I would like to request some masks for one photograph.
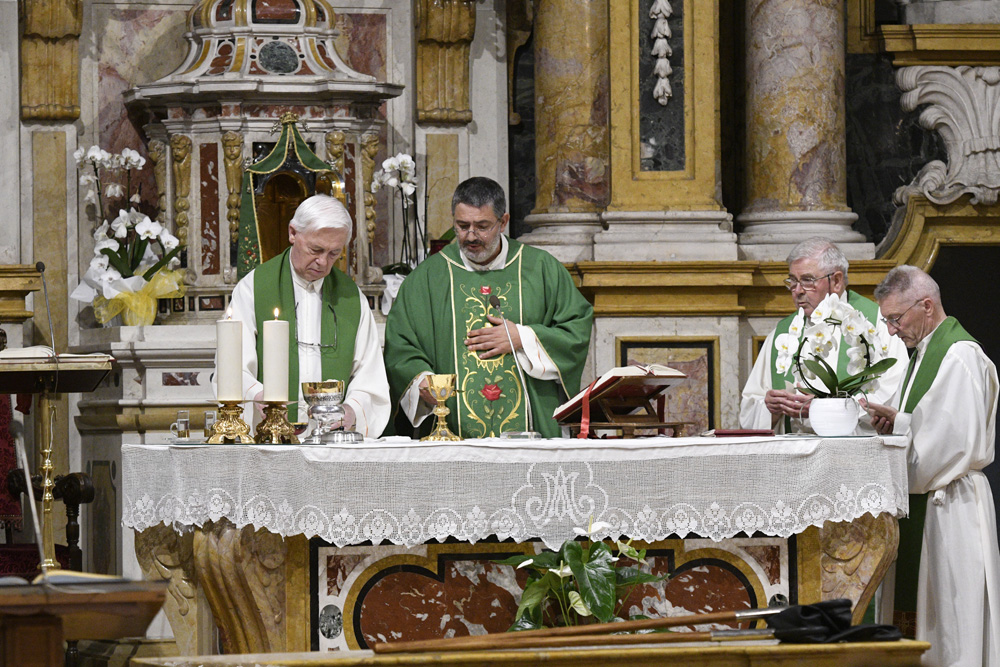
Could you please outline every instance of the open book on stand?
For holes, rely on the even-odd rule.
[[[680,435],[681,422],[669,422],[665,420],[663,394],[670,387],[688,377],[678,370],[658,364],[636,365],[612,368],[586,388],[556,409],[553,416],[561,424],[582,432],[585,438],[592,429],[611,429],[621,431],[625,437],[633,437],[635,429],[671,429],[674,435]]]

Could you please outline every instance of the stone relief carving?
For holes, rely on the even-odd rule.
[[[157,191],[157,207],[158,211],[161,216],[165,215],[167,210],[166,203],[167,181],[166,175],[167,157],[167,146],[162,140],[154,139],[149,142],[148,149],[149,156],[152,163],[155,184]]]
[[[227,203],[227,220],[229,224],[230,239],[236,239],[239,227],[241,196],[241,190],[243,175],[242,162],[243,140],[242,136],[236,132],[228,131],[222,137],[224,152],[224,165],[228,192]]]
[[[168,582],[164,611],[173,630],[181,655],[191,655],[200,653],[197,638],[199,626],[199,607],[197,599],[197,579],[195,574],[193,556],[193,538],[191,532],[181,536],[170,527],[161,524],[135,534],[135,550],[137,559],[145,577],[151,580],[163,580]]]
[[[344,132],[337,131],[326,134],[327,161],[337,172],[342,179],[345,172],[345,162],[346,136]]]
[[[995,113],[1000,104],[1000,67],[978,67],[912,66],[899,69],[896,76],[897,85],[902,89],[901,107],[906,111],[912,111],[921,105],[928,105],[918,117],[923,128],[937,131],[944,142],[948,158],[947,163],[936,160],[925,165],[911,183],[896,190],[894,200],[902,206],[912,194],[922,194],[937,205],[950,204],[967,193],[972,195],[971,204],[995,204],[1000,194],[1000,114]]]
[[[668,0],[653,0],[649,16],[655,21],[651,36],[653,43],[651,54],[656,60],[654,67],[654,75],[658,78],[653,90],[653,96],[658,103],[665,106],[672,96],[672,90],[669,80],[672,70],[669,59],[674,54],[668,40],[673,36],[668,21],[673,12],[672,6]]]
[[[464,124],[473,120],[469,102],[469,60],[471,43],[475,34],[476,20],[476,2],[472,0],[416,0],[417,31],[417,118],[419,122],[446,124]]]
[[[822,599],[849,598],[856,604],[851,618],[854,623],[859,623],[878,586],[884,577],[888,568],[895,558],[898,544],[898,521],[886,512],[874,517],[869,513],[851,522],[826,522],[820,530],[821,556],[821,577]]]
[[[79,68],[78,45],[82,27],[83,5],[82,0],[33,0],[20,3],[23,29],[21,44],[21,114],[23,119],[54,120],[73,120],[79,118]]]
[[[174,232],[182,246],[186,246],[188,242],[189,217],[188,213],[189,207],[192,142],[190,137],[178,134],[171,137],[170,142],[172,153],[172,162],[174,185]]]
[[[380,148],[378,135],[374,133],[366,133],[362,138],[362,175],[364,187],[364,204],[369,253],[374,242],[375,222],[375,198],[371,191],[371,187],[375,168],[375,159]]]

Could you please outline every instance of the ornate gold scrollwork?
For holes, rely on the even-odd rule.
[[[476,2],[472,0],[418,0],[416,4],[417,24],[417,116],[418,122],[448,124],[465,124],[472,120],[469,98],[470,69],[469,60],[471,43],[475,34],[476,20]]]
[[[230,238],[235,239],[239,230],[241,196],[240,192],[242,183],[243,173],[242,165],[243,137],[235,132],[227,131],[222,137],[224,152],[224,164],[228,191],[227,204],[227,220],[229,224]]]
[[[156,139],[150,141],[148,148],[148,153],[153,166],[153,171],[155,183],[157,191],[157,209],[161,216],[166,213],[166,203],[167,181],[166,175],[167,157],[167,146],[163,141]]]
[[[899,536],[897,519],[886,512],[875,517],[866,514],[852,522],[826,523],[820,528],[822,599],[849,598],[855,603],[851,621],[856,624],[860,622],[888,568],[896,556]]]
[[[188,242],[189,217],[188,213],[189,207],[192,143],[191,137],[183,135],[173,135],[170,140],[170,144],[172,152],[174,185],[174,218],[175,234],[182,245],[186,246]]]
[[[375,159],[380,149],[378,133],[372,133],[363,134],[361,155],[362,159],[362,173],[364,189],[364,208],[369,251],[371,253],[374,240],[376,214],[375,209],[375,198],[371,191],[371,187],[374,175],[375,165]]]
[[[82,0],[33,0],[20,3],[23,22],[21,45],[21,119],[52,120],[74,120],[80,117],[79,94],[79,68],[78,45],[82,27]]]

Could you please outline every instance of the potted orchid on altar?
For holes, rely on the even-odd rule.
[[[860,412],[854,396],[876,390],[880,376],[896,363],[896,359],[889,356],[888,332],[880,330],[861,312],[836,293],[831,293],[818,304],[806,323],[801,310],[793,320],[787,333],[775,337],[776,353],[775,366],[779,373],[786,373],[790,366],[799,391],[815,396],[810,404],[810,423],[818,435],[847,435],[854,431]],[[836,348],[839,357],[831,363],[827,360]],[[842,340],[841,347],[836,347],[838,338]]]
[[[384,274],[406,274],[427,256],[427,230],[421,223],[416,204],[415,194],[417,186],[416,171],[416,163],[411,155],[404,153],[400,153],[383,161],[381,169],[375,172],[371,187],[372,194],[384,187],[397,189],[401,196],[403,228],[401,252],[399,262],[383,267]]]
[[[179,297],[184,295],[183,271],[175,268],[182,247],[175,236],[136,207],[141,207],[140,187],[132,191],[133,173],[142,170],[146,160],[134,150],[126,148],[119,154],[113,154],[93,145],[89,150],[79,149],[73,155],[81,172],[80,183],[86,190],[84,201],[96,211],[96,218],[101,221],[94,231],[94,255],[80,283],[70,297],[93,305],[95,317],[100,324],[107,324],[120,315],[126,326],[153,324],[158,299]],[[107,212],[117,209],[118,213],[113,219]]]

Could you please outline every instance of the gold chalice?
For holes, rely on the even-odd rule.
[[[448,399],[454,395],[455,391],[456,374],[434,374],[427,376],[428,390],[437,403],[433,410],[437,420],[434,430],[427,436],[420,440],[425,441],[456,441],[461,439],[451,432],[447,425],[446,418],[451,411],[445,404]]]

